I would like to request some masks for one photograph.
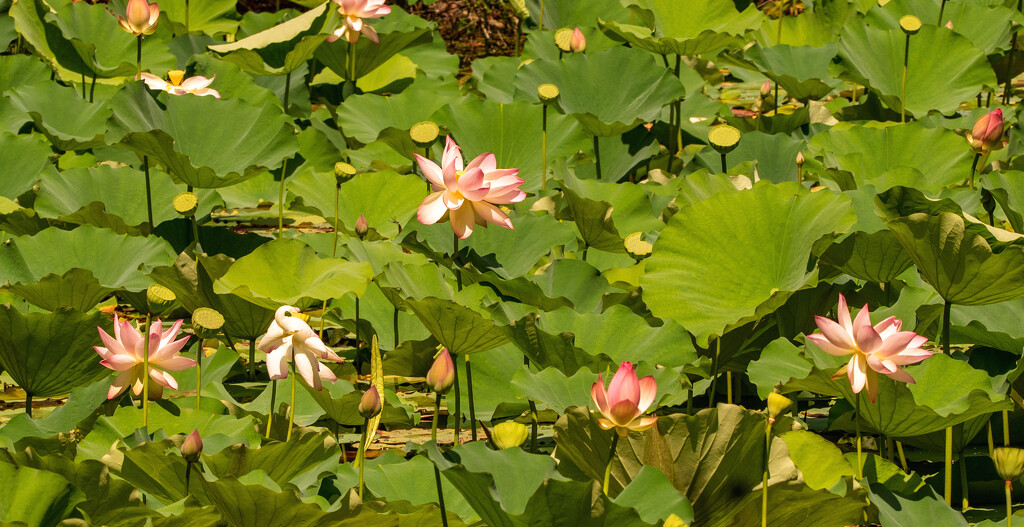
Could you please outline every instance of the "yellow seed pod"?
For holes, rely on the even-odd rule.
[[[337,184],[339,185],[353,178],[357,172],[354,166],[345,162],[336,162],[334,168]]]
[[[180,86],[184,78],[185,72],[182,70],[172,70],[168,72],[168,78],[171,84],[175,86]]]
[[[414,143],[421,147],[427,147],[436,140],[440,133],[440,128],[434,121],[422,121],[413,125],[410,129],[409,134]]]
[[[559,98],[560,94],[559,88],[555,85],[546,83],[538,86],[537,91],[538,96],[541,101],[546,104],[555,102]]]
[[[911,15],[905,15],[900,18],[899,23],[902,30],[909,35],[915,34],[922,28],[922,22],[917,16]]]
[[[191,216],[196,212],[198,205],[198,196],[191,192],[185,192],[179,194],[174,197],[172,203],[174,208],[177,213],[183,216]]]
[[[176,299],[176,295],[169,289],[161,285],[153,284],[147,290],[147,302],[151,313],[158,316],[168,311],[174,306]]]
[[[736,128],[726,124],[714,126],[710,129],[708,136],[709,143],[714,149],[720,153],[725,154],[729,153],[737,147],[741,137],[740,131]]]
[[[530,15],[526,5],[526,0],[510,0],[510,4],[517,17],[521,20],[529,19]]]
[[[571,51],[571,43],[570,45],[573,30],[569,28],[562,28],[555,31],[554,39],[556,46],[562,51],[567,53]]]
[[[627,252],[634,258],[644,258],[650,255],[653,250],[653,245],[643,239],[643,232],[634,232],[626,237],[624,241],[624,245]]]
[[[216,337],[219,333],[225,322],[224,316],[212,308],[202,307],[195,310],[192,315],[192,324],[193,330],[200,338],[207,339]]]

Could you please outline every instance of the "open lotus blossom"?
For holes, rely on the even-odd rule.
[[[475,225],[485,226],[489,223],[513,229],[512,220],[495,204],[508,204],[522,201],[527,194],[518,187],[525,181],[518,177],[518,169],[497,169],[494,153],[481,154],[464,166],[460,147],[448,136],[443,154],[441,167],[420,155],[414,154],[418,164],[434,191],[424,199],[417,210],[417,219],[424,224],[434,224],[448,216],[453,230],[459,238],[464,239],[471,235]]]
[[[379,45],[379,39],[377,33],[371,25],[364,23],[363,19],[374,18],[379,18],[390,13],[392,9],[384,4],[384,0],[332,0],[339,5],[338,11],[342,18],[342,25],[332,35],[327,37],[327,41],[332,42],[344,37],[352,44],[356,44],[361,34]]]
[[[193,76],[184,80],[184,71],[180,70],[170,70],[168,74],[169,81],[166,81],[161,78],[149,73],[140,73],[140,77],[150,89],[164,91],[174,95],[178,95],[191,94],[199,96],[205,96],[209,95],[217,98],[221,97],[218,91],[208,87],[214,80],[216,76],[208,78],[201,76]]]
[[[145,0],[129,0],[126,9],[126,17],[118,16],[118,21],[122,29],[136,36],[148,35],[155,32],[157,25],[160,11],[158,6],[155,2],[150,4]]]
[[[809,340],[827,353],[838,356],[852,355],[851,360],[834,375],[832,379],[847,375],[854,393],[860,393],[866,386],[871,403],[875,402],[877,395],[877,372],[898,381],[912,383],[916,382],[901,366],[918,363],[931,356],[933,352],[920,348],[928,339],[911,331],[901,331],[902,322],[894,317],[890,317],[875,325],[871,324],[867,303],[853,320],[844,296],[840,293],[838,304],[838,322],[819,316],[814,317],[821,333],[806,336]]]
[[[296,315],[301,311],[294,306],[281,306],[275,313],[275,318],[256,348],[267,353],[267,366],[270,380],[287,378],[289,374],[288,364],[293,361],[298,372],[308,385],[317,390],[322,390],[322,381],[336,381],[338,377],[318,360],[326,360],[339,363],[345,361],[327,347],[307,323]]]
[[[100,364],[106,367],[120,372],[109,389],[107,398],[111,399],[121,394],[131,385],[134,395],[141,395],[143,390],[144,368],[144,342],[141,333],[127,321],[115,317],[113,338],[101,328],[97,328],[104,346],[93,347],[102,358]],[[179,356],[178,353],[188,340],[188,336],[175,340],[183,321],[178,320],[166,331],[162,331],[162,323],[158,318],[149,327],[149,374],[154,383],[149,388],[150,398],[160,398],[164,386],[177,390],[176,380],[166,371],[180,371],[197,365],[195,360]]]
[[[620,436],[625,437],[629,430],[643,431],[654,425],[657,420],[656,416],[642,416],[654,401],[658,387],[652,375],[639,379],[631,363],[627,361],[621,364],[606,390],[600,374],[597,381],[592,385],[591,394],[594,402],[603,417],[597,419],[600,427],[606,430],[614,428]]]

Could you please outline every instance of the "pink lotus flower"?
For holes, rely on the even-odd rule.
[[[971,132],[967,133],[966,137],[972,148],[977,152],[982,153],[986,153],[991,150],[998,150],[1006,146],[1006,143],[1002,141],[1004,122],[1001,109],[996,109],[978,119]]]
[[[318,391],[322,389],[322,381],[336,382],[337,376],[328,368],[320,364],[320,359],[340,363],[345,361],[327,347],[307,323],[298,316],[300,309],[290,306],[281,306],[275,313],[275,319],[259,342],[257,348],[268,353],[267,358],[268,377],[273,380],[287,378],[289,374],[288,363],[294,360],[297,371],[307,384]]]
[[[119,23],[123,29],[137,37],[154,33],[157,26],[159,15],[159,8],[155,2],[150,4],[145,0],[129,0],[126,9],[126,18],[118,16]]]
[[[522,201],[527,194],[518,187],[525,181],[518,177],[518,169],[497,169],[494,153],[480,154],[465,167],[459,146],[448,136],[446,140],[441,166],[415,153],[416,162],[431,185],[433,192],[425,198],[418,208],[417,219],[422,223],[428,225],[436,223],[448,215],[453,230],[459,238],[464,239],[471,235],[475,224],[486,227],[489,223],[513,229],[512,221],[496,204],[508,204]]]
[[[143,390],[144,368],[144,342],[141,333],[127,321],[118,319],[115,314],[113,338],[101,328],[97,328],[105,347],[95,346],[94,350],[104,359],[99,363],[106,367],[120,372],[109,389],[107,398],[111,399],[121,394],[130,386],[136,396],[141,395]],[[166,371],[179,371],[195,366],[197,361],[177,355],[187,341],[188,337],[174,340],[182,324],[182,320],[178,320],[166,331],[162,331],[162,322],[158,319],[151,323],[149,330],[149,376],[156,383],[150,386],[149,394],[151,398],[161,398],[163,387],[177,389],[176,380]]]
[[[814,317],[822,334],[807,335],[807,339],[829,354],[838,356],[853,355],[850,361],[831,378],[835,379],[846,373],[854,393],[860,393],[866,386],[871,403],[875,402],[877,394],[877,372],[898,381],[912,383],[916,382],[901,366],[918,363],[931,356],[932,352],[920,348],[928,339],[911,331],[901,331],[902,322],[894,317],[890,317],[872,327],[867,303],[852,321],[844,295],[840,294],[837,312],[838,322],[819,316]]]
[[[597,381],[592,385],[591,394],[594,402],[603,417],[598,419],[599,426],[606,430],[614,428],[621,437],[625,437],[629,430],[643,431],[657,423],[657,416],[640,417],[653,403],[657,390],[657,385],[652,375],[638,379],[632,364],[628,361],[621,364],[610,383],[606,392],[600,373]]]
[[[340,38],[345,38],[352,44],[356,44],[361,34],[379,45],[379,39],[377,33],[371,25],[363,23],[363,19],[374,18],[379,18],[390,13],[392,9],[384,4],[384,0],[332,0],[339,5],[338,11],[342,18],[342,26],[326,39],[332,43]]]
[[[587,42],[585,37],[581,31],[579,27],[575,27],[571,35],[570,40],[570,48],[572,52],[584,52],[586,48]]]
[[[172,70],[168,72],[169,83],[161,78],[149,73],[141,73],[139,76],[146,84],[149,88],[154,90],[165,91],[173,95],[178,95],[191,94],[199,96],[205,96],[209,95],[219,98],[221,97],[218,91],[207,87],[214,81],[216,75],[209,78],[198,76],[194,76],[184,80],[184,71],[180,70]]]

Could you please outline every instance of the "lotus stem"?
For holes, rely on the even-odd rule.
[[[901,123],[905,123],[906,90],[906,84],[908,68],[910,39],[911,35],[907,32],[905,39],[905,45],[903,65],[901,91]],[[943,0],[943,4],[944,6],[945,0]],[[941,8],[940,10],[940,17],[941,15]]]
[[[1004,441],[1004,446],[1010,447],[1009,416],[1009,410],[1002,410],[1003,435]]]
[[[454,270],[456,277],[457,285],[457,289],[460,293],[462,290],[462,282],[461,269],[457,262],[457,259],[459,251],[459,239],[458,235],[453,234],[453,247],[452,262]]]
[[[992,421],[991,416],[987,423],[987,438],[988,454],[991,458],[994,452],[994,439],[992,427]]]
[[[471,370],[470,356],[465,354],[466,380],[468,396],[472,442],[477,440],[477,425],[475,415],[475,408],[473,394],[473,388]]]
[[[784,0],[776,0],[776,6],[778,10],[778,16],[779,16],[777,28],[777,38],[776,45],[781,45],[782,29],[782,22],[784,14]]]
[[[455,408],[453,424],[453,445],[456,446],[460,444],[461,424],[462,415],[461,412],[461,398],[459,382],[459,377],[457,363],[453,361],[456,367],[454,369],[454,377],[451,394],[455,397]],[[449,418],[453,415],[449,412]],[[452,359],[457,359],[457,356]]]
[[[148,411],[149,389],[149,380],[150,376],[149,371],[149,333],[151,322],[151,313],[147,312],[145,320],[145,325],[143,329],[143,352],[144,360],[142,406],[144,429],[148,435]]]
[[[195,253],[199,253],[200,242],[199,235],[198,223],[194,213],[189,217],[192,230],[192,235],[194,240],[196,244],[196,248]]]
[[[286,437],[286,442],[290,441],[294,421],[295,411],[295,398],[297,379],[298,374],[295,362],[294,352],[291,363],[292,368],[291,391],[289,410],[288,415],[289,419]]]
[[[1007,527],[1012,527],[1012,480],[1006,480],[1005,483],[1005,491],[1004,489],[1005,496],[1007,516]]]
[[[725,153],[724,152],[720,154],[721,158],[721,166],[722,172],[723,174],[727,173],[727,157]],[[751,178],[753,184],[753,175]]]
[[[609,494],[609,487],[611,470],[615,455],[617,445],[619,438],[619,434],[617,430],[614,433],[609,452],[609,455],[604,474],[603,485],[603,492],[607,497]]]
[[[267,426],[265,436],[268,440],[271,435],[272,419],[276,409],[277,381],[278,380],[272,380],[271,383],[272,389],[271,394],[271,398],[270,409],[268,414]]]
[[[595,159],[596,175],[598,180],[600,180],[602,175],[601,172],[600,154],[599,145],[599,138],[595,135],[593,138],[593,144],[595,155]]]
[[[977,152],[972,163],[969,182],[970,188],[972,191],[975,190],[975,177],[978,164],[982,154],[979,152]]]
[[[767,490],[768,488],[769,468],[771,441],[771,436],[772,426],[774,419],[769,416],[766,421],[765,432],[765,445],[764,464],[762,478],[762,508],[761,512],[762,518],[761,527],[767,527],[768,494]]]
[[[959,468],[962,490],[962,510],[967,510],[969,507],[968,476],[966,466],[966,458],[961,451],[958,456]]]
[[[854,419],[856,438],[857,460],[857,470],[858,480],[863,479],[862,443],[860,421],[860,398],[859,393],[854,393],[855,409]]]
[[[148,156],[143,156],[143,168],[145,180],[147,203],[147,210],[150,233],[155,228],[153,214],[151,185],[150,170],[148,160]]]
[[[360,374],[362,365],[359,352],[360,346],[360,333],[359,328],[361,319],[360,314],[360,300],[358,296],[355,299],[355,337],[356,359],[354,362],[357,377]]]
[[[672,103],[675,108],[675,125],[672,131],[675,147],[671,153],[669,161],[671,165],[671,160],[678,152],[682,141],[681,132],[681,104],[679,100],[677,100]],[[677,54],[674,72],[676,77],[679,78],[681,67],[681,56]]]
[[[256,377],[255,367],[256,363],[255,358],[256,346],[256,342],[255,338],[251,338],[249,342],[249,357],[248,372],[250,381],[255,381]]]
[[[546,130],[547,116],[547,105],[542,103],[542,147],[541,151],[542,155],[542,190],[546,190],[547,160],[547,134]]]
[[[694,411],[693,396],[694,398],[693,387],[687,389],[687,394],[686,411],[687,415],[693,415]]]
[[[1011,36],[1011,48],[1005,72],[1006,79],[1004,83],[1003,102],[1005,104],[1009,104],[1012,88],[1012,68],[1017,48],[1017,37],[1018,33],[1015,28]],[[1018,11],[1020,11],[1020,1],[1018,4]]]
[[[946,3],[947,0],[942,0],[940,6],[938,21],[937,21],[936,25],[940,27],[944,24],[942,22],[944,10]]]
[[[139,35],[136,37],[137,41],[137,80],[141,78],[142,66],[141,67],[142,57],[142,35]]]
[[[953,431],[952,427],[947,427],[945,431],[945,440],[944,465],[945,469],[944,478],[944,499],[946,504],[951,506],[952,496],[952,455]]]
[[[727,395],[727,404],[733,404],[733,380],[731,371],[726,371]]]
[[[714,408],[717,385],[720,349],[720,338],[716,338],[716,349],[714,357],[712,359],[712,375],[709,399],[709,408]]]
[[[393,320],[394,344],[394,349],[398,349],[400,345],[399,326],[399,309],[396,305],[394,309]]]
[[[350,43],[349,49],[350,53],[350,60],[349,79],[352,83],[353,87],[353,94],[354,90],[356,81],[356,44]]]
[[[442,525],[447,527],[446,511],[443,492],[442,484],[438,467],[434,465],[435,484],[438,496],[438,502],[441,515]],[[440,414],[441,394],[436,392],[435,397],[435,410],[431,432],[431,441],[436,444],[438,422]]]
[[[197,377],[196,388],[196,410],[200,409],[202,381],[202,362],[204,355],[201,339],[196,335],[194,335],[196,339],[195,345],[196,349],[196,358],[197,362],[196,369]]]
[[[339,236],[339,210],[340,188],[340,183],[337,183],[335,187],[335,199],[333,241],[331,252],[331,257],[335,259]]]
[[[885,436],[884,442],[886,453],[886,459],[891,463],[895,464],[895,446],[894,441],[890,436]]]
[[[92,103],[94,102],[94,95],[97,77],[96,71],[92,71],[92,76],[89,94],[89,102]]]
[[[25,413],[32,419],[32,394],[26,391],[25,400]]]
[[[369,418],[365,419],[359,446],[358,454],[359,476],[358,494],[361,502],[363,500],[364,492],[364,471],[365,451],[369,425]]]
[[[535,401],[528,399],[528,403],[530,408],[531,422],[530,449],[530,453],[536,453],[538,445],[539,418]],[[529,369],[530,362],[528,357],[524,356],[524,365]]]
[[[905,472],[909,472],[908,467],[902,443],[901,441],[896,441],[896,446],[900,461],[902,470]]]
[[[285,158],[282,163],[281,175],[280,179],[278,204],[279,212],[279,219],[278,238],[283,238],[283,216],[284,208],[285,186],[285,179],[287,175],[287,158]],[[290,85],[290,79],[291,71],[286,74],[283,102],[284,106],[284,113],[288,116]]]
[[[320,326],[318,336],[322,341],[325,327],[325,321],[328,308],[327,307],[327,298],[323,302],[322,312],[320,318]],[[269,376],[269,370],[268,373]]]
[[[543,32],[544,14],[544,0],[539,0],[540,13],[539,22],[539,30]]]
[[[189,495],[190,473],[191,473],[192,461],[186,461],[185,482],[185,492],[186,496]]]
[[[81,74],[81,87],[83,101],[87,98],[86,89],[86,78],[84,68]]]

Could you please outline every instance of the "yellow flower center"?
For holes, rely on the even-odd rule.
[[[183,81],[185,72],[182,70],[172,70],[168,72],[168,77],[171,84],[175,86],[180,86],[182,81]]]

